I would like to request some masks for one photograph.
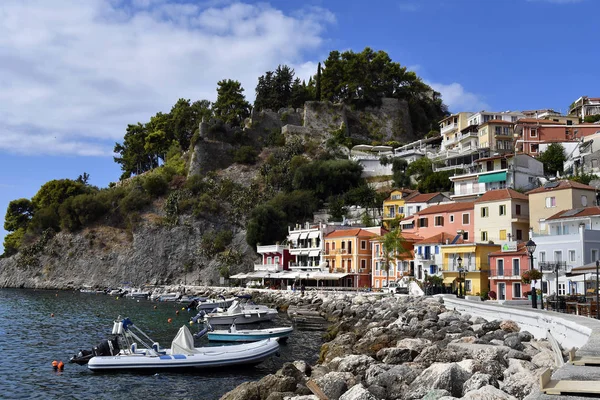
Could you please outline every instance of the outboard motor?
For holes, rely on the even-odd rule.
[[[202,319],[206,314],[202,309],[197,315],[191,318],[191,321],[194,323],[198,323],[198,321]]]
[[[92,357],[97,356],[114,356],[119,353],[120,349],[117,336],[116,338],[103,340],[91,350],[80,350],[78,354],[74,355],[69,361],[71,363],[75,363],[79,365],[83,365],[87,364]]]

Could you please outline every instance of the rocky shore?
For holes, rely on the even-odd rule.
[[[523,331],[512,321],[499,319],[491,322],[445,309],[442,298],[426,297],[397,297],[351,293],[326,293],[308,292],[304,294],[279,291],[254,291],[253,296],[256,302],[273,305],[283,310],[292,305],[307,307],[319,312],[330,321],[317,365],[308,365],[301,361],[286,364],[277,373],[269,375],[256,382],[246,382],[223,396],[220,400],[300,400],[319,399],[309,387],[320,389],[327,398],[332,400],[417,399],[495,399],[523,399],[538,388],[539,375],[547,368],[555,367],[551,345],[546,340],[536,340],[529,332]]]

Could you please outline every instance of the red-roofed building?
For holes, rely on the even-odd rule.
[[[530,261],[528,253],[524,243],[508,242],[503,245],[500,251],[493,252],[489,254],[490,264],[490,290],[496,292],[497,300],[522,300],[527,299],[526,293],[531,290],[531,285],[522,283],[521,278],[521,274],[530,268]]]
[[[548,234],[546,219],[561,211],[587,207],[595,205],[596,195],[596,191],[593,187],[569,180],[563,180],[559,181],[551,181],[540,187],[532,190],[525,194],[529,197],[530,211],[530,225],[534,233]]]
[[[419,194],[412,196],[406,200],[404,208],[405,212],[404,215],[407,217],[412,215],[431,206],[440,204],[445,203],[449,203],[453,201],[450,198],[444,194],[440,192],[435,192],[433,193]]]
[[[444,232],[425,238],[414,243],[414,249],[417,274],[418,280],[425,279],[427,275],[435,275],[442,276],[442,267],[441,246],[444,245],[454,243],[464,243],[464,241],[461,234],[448,232]]]
[[[509,188],[487,191],[482,197],[475,201],[474,212],[474,230],[475,234],[474,241],[484,243],[491,241],[495,243],[514,240],[519,241],[528,241],[529,219],[529,201],[527,196],[514,190]]]
[[[576,124],[572,125],[546,120],[527,118],[518,121],[515,127],[515,131],[517,138],[515,145],[515,151],[519,153],[523,153],[536,156],[543,150],[539,147],[543,144],[568,142],[581,140],[581,138],[588,136],[600,131],[600,126],[593,124]]]
[[[573,102],[570,108],[569,113],[570,114],[576,115],[583,119],[588,116],[596,115],[600,114],[600,97],[592,98],[586,96],[582,96]]]
[[[415,214],[412,219],[401,221],[401,227],[403,232],[413,233],[423,237],[431,237],[438,234],[449,232],[462,233],[465,241],[473,241],[473,216],[474,202],[462,202],[460,203],[449,203],[431,206]]]
[[[361,228],[336,230],[326,235],[324,239],[325,243],[325,260],[328,264],[330,273],[341,273],[348,275],[340,280],[341,286],[352,287],[370,287],[371,263],[372,258],[371,249],[371,241],[379,236],[378,234]]]
[[[405,255],[391,255],[390,260],[389,271],[386,271],[385,249],[380,238],[375,238],[371,240],[372,248],[372,287],[377,289],[387,286],[387,283],[396,281],[406,276],[414,276],[415,271],[414,256],[415,256],[413,248],[415,242],[419,241],[423,238],[413,233],[402,232],[403,246],[405,251]]]

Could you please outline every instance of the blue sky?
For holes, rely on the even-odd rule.
[[[392,59],[416,71],[424,80],[440,92],[452,111],[548,109],[565,110],[579,95],[600,96],[599,61],[597,48],[599,0],[399,0],[393,1],[311,0],[300,2],[284,0],[234,2],[226,0],[176,2],[165,0],[54,0],[3,0],[0,6],[0,202],[1,216],[11,199],[32,197],[42,184],[52,179],[74,178],[86,171],[92,184],[103,187],[120,176],[119,167],[111,160],[114,143],[122,140],[127,123],[145,122],[158,111],[168,111],[178,98],[215,100],[217,80],[225,78],[240,79],[251,101],[258,76],[282,63],[293,66],[300,77],[308,77],[331,50],[362,50],[365,46],[389,52]],[[0,229],[0,242],[6,233]]]

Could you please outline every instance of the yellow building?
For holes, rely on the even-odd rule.
[[[488,191],[474,203],[474,234],[473,238],[475,242],[479,242],[486,243],[491,241],[497,244],[504,241],[527,241],[529,238],[529,202],[527,196],[514,190],[509,188]]]
[[[458,144],[459,134],[462,130],[468,126],[467,120],[473,114],[469,112],[461,112],[448,116],[439,122],[440,129],[440,133],[442,137],[442,149],[450,149],[454,147]]]
[[[473,243],[466,243],[460,240],[455,244],[445,245],[441,246],[443,284],[447,285],[452,284],[453,290],[458,290],[459,286],[457,278],[459,278],[459,272],[462,268],[462,273],[464,280],[462,287],[463,291],[466,295],[476,295],[485,291],[489,291],[489,276],[490,272],[489,259],[489,254],[500,249],[500,245],[493,244]]]
[[[573,181],[567,180],[561,181],[547,182],[544,186],[534,189],[526,193],[529,197],[530,211],[530,225],[534,233],[545,234],[549,234],[546,222],[547,218],[561,211],[579,208],[589,207],[595,205],[596,195],[596,191],[593,187]]]
[[[371,231],[359,228],[353,229],[342,229],[334,231],[325,236],[325,254],[324,259],[328,264],[330,273],[344,273],[349,274],[342,281],[342,286],[353,287],[370,287],[371,261],[372,257],[371,246],[371,241],[381,235]]]
[[[514,151],[513,139],[514,141],[514,123],[512,122],[500,120],[491,120],[479,125],[478,130],[479,148],[488,148],[492,151],[502,153]]]
[[[395,219],[401,220],[405,215],[405,201],[419,194],[419,192],[415,190],[401,188],[399,189],[394,189],[389,196],[383,203],[383,208],[384,212],[383,217],[383,226],[390,231],[392,223]]]

